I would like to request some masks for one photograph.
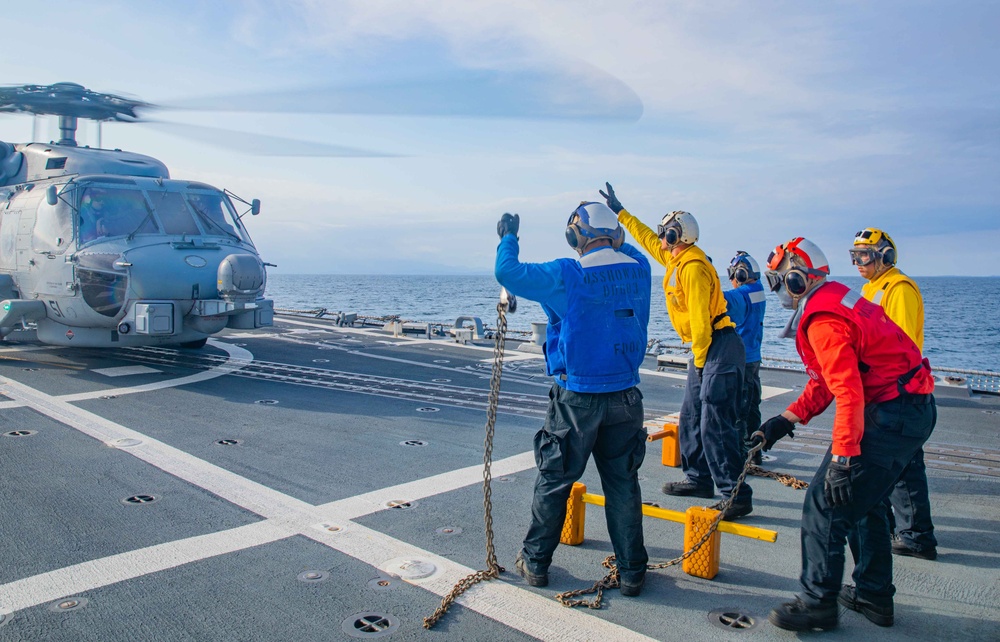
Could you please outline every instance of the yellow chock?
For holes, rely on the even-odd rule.
[[[584,539],[584,533],[586,509],[583,497],[587,489],[585,484],[575,482],[567,502],[567,511],[559,543],[570,545],[580,545]]]
[[[719,568],[721,535],[716,530],[698,551],[683,561],[682,568],[685,573],[706,579],[712,579],[717,575]],[[686,514],[684,541],[684,551],[688,550],[697,543],[710,528],[719,511],[695,506],[687,509]]]
[[[677,467],[681,465],[681,461],[679,443],[679,430],[677,424],[665,423],[663,426],[664,437],[662,439],[662,464],[665,466]]]

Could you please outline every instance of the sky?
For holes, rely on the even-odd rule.
[[[172,177],[203,181],[262,202],[262,213],[244,220],[272,274],[491,274],[497,241],[496,222],[505,211],[520,213],[521,260],[542,261],[573,255],[562,234],[569,213],[610,181],[627,209],[653,228],[672,209],[692,212],[702,228],[699,243],[721,268],[740,249],[763,261],[776,244],[804,235],[825,250],[835,275],[855,275],[847,253],[857,230],[881,227],[897,241],[900,268],[913,276],[1000,274],[1000,3],[969,0],[953,3],[914,0],[799,2],[524,0],[270,0],[146,3],[128,1],[39,2],[4,7],[9,33],[0,52],[0,85],[72,82],[165,106],[149,116],[171,124],[105,124],[101,144],[154,156],[168,164]],[[33,135],[32,117],[0,114],[0,141],[27,142]],[[94,130],[82,127],[80,142],[97,142]],[[41,124],[39,138],[55,138],[50,124]],[[262,143],[276,156],[247,152]],[[177,137],[180,123],[193,138]]]

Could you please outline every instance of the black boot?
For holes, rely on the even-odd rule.
[[[515,571],[524,578],[530,586],[539,587],[544,587],[548,585],[549,579],[547,573],[536,574],[530,571],[524,558],[523,550],[518,552],[515,561]]]
[[[794,601],[785,603],[772,610],[768,619],[774,625],[783,629],[795,631],[810,631],[815,629],[828,630],[836,628],[838,624],[838,608],[836,602],[829,606],[815,607],[809,607],[798,596]]]
[[[715,494],[713,485],[703,485],[695,484],[689,480],[685,480],[680,482],[671,482],[665,483],[662,487],[662,492],[667,495],[684,496],[691,496],[705,498],[713,498]]]
[[[887,606],[881,606],[859,597],[855,585],[844,585],[839,593],[838,601],[842,606],[862,614],[870,621],[879,626],[890,627],[894,625],[894,608],[891,600]]]

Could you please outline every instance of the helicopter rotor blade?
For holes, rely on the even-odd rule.
[[[334,145],[211,127],[157,120],[143,119],[137,123],[164,133],[231,150],[253,155],[315,157],[399,157],[399,155],[358,148]]]
[[[162,108],[201,110],[419,116],[457,116],[483,118],[602,120],[636,121],[642,116],[643,104],[638,95],[621,80],[600,70],[588,68],[574,73],[542,71],[501,72],[490,70],[462,70],[446,78],[401,80],[374,84],[317,87],[188,99],[158,106]]]

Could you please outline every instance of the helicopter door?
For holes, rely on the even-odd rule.
[[[14,272],[17,267],[17,232],[19,225],[20,213],[20,209],[9,209],[4,212],[0,221],[0,268],[5,272]]]
[[[41,294],[50,294],[63,295],[73,293],[73,266],[65,260],[65,253],[72,243],[73,231],[73,212],[64,199],[59,199],[55,205],[50,205],[43,198],[38,204],[32,232],[31,244],[37,275],[36,290]]]

